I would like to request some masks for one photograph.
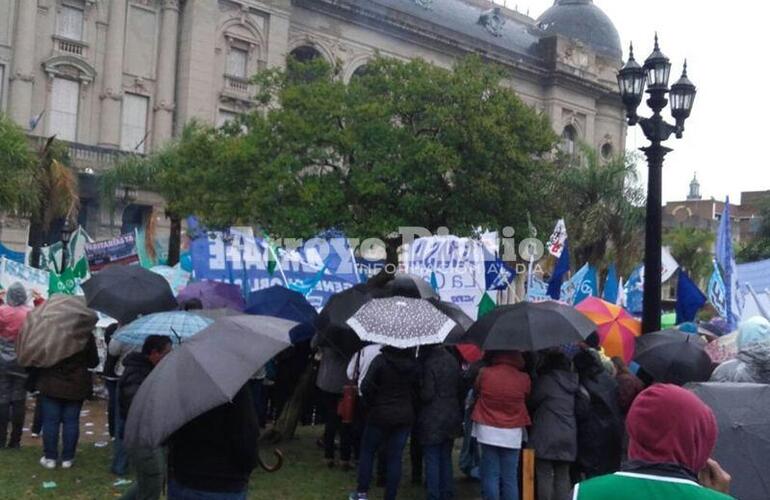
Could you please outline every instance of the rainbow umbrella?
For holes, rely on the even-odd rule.
[[[641,323],[620,306],[610,303],[595,297],[589,297],[575,307],[596,324],[601,345],[608,357],[621,356],[627,364],[633,358],[635,347],[635,340],[641,333]]]

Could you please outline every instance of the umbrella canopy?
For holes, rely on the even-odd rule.
[[[473,324],[473,320],[458,306],[449,302],[443,302],[438,299],[427,299],[437,309],[448,316],[451,320],[455,322],[455,326],[446,338],[443,344],[452,345],[460,344],[464,335]]]
[[[98,320],[97,314],[86,306],[83,297],[56,294],[40,306],[30,312],[17,339],[16,349],[18,361],[21,366],[42,368],[49,367],[81,351],[85,348]]]
[[[188,311],[188,312],[207,318],[214,320],[217,320],[221,318],[233,316],[243,315],[243,313],[232,309],[224,308],[217,309],[204,309],[192,310]]]
[[[464,341],[473,343],[486,351],[493,350],[509,350],[536,351],[584,340],[596,330],[596,325],[573,307],[555,302],[550,301],[539,303],[523,302],[511,305],[499,306],[478,320],[469,330],[465,337]]]
[[[205,280],[188,284],[177,296],[177,300],[180,304],[192,299],[197,299],[201,301],[204,309],[210,309],[227,308],[239,311],[243,311],[245,304],[242,292],[241,287],[237,285],[215,281]]]
[[[391,297],[389,298],[373,299],[360,308],[347,322],[362,340],[375,343],[401,348],[407,348],[423,345],[439,344],[443,342],[456,323],[430,303],[424,300],[404,297]]]
[[[621,356],[626,364],[632,360],[635,348],[635,340],[641,333],[641,322],[636,319],[623,308],[595,297],[589,297],[574,307],[596,324],[600,343],[608,357]]]
[[[212,324],[214,320],[194,313],[181,311],[170,311],[147,315],[139,318],[127,325],[117,330],[115,338],[124,343],[141,346],[149,335],[160,335],[170,337],[173,342],[181,343],[184,339],[188,339]]]
[[[637,340],[634,361],[657,382],[683,385],[689,382],[699,382],[708,380],[713,370],[712,360],[704,349],[705,345],[702,340],[695,336],[672,329],[642,335]]]
[[[88,280],[82,284],[88,306],[114,318],[123,324],[127,324],[139,316],[159,312],[172,310],[177,308],[177,303],[168,282],[160,275],[138,266],[120,265],[111,265],[95,274]]]
[[[389,295],[396,296],[400,296],[414,298],[439,298],[439,296],[427,281],[421,277],[404,273],[397,273],[382,287]]]
[[[249,314],[272,316],[297,322],[301,325],[293,331],[293,344],[311,339],[315,332],[315,322],[318,317],[318,313],[302,294],[282,286],[275,285],[265,289],[253,292],[249,295],[245,312]]]
[[[363,347],[363,343],[347,322],[362,306],[374,298],[384,294],[383,290],[371,289],[365,285],[356,285],[332,296],[320,313],[315,323],[319,338],[319,345],[332,346],[346,354],[353,354]]]
[[[767,459],[770,455],[770,385],[742,383],[698,383],[687,385],[715,414],[719,430],[714,457],[732,477],[730,491],[731,495],[742,500],[764,500],[770,498],[770,476],[760,471],[767,469]]]
[[[231,400],[257,370],[278,353],[291,345],[290,332],[296,323],[275,317],[239,315],[220,319],[164,358],[142,384],[131,405],[125,429],[125,442],[128,447],[157,447],[167,439],[171,434],[196,417]]]

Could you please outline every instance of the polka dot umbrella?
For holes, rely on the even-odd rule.
[[[604,349],[608,357],[619,356],[627,363],[633,358],[635,347],[635,340],[641,333],[641,323],[623,308],[595,297],[589,297],[578,304],[576,308],[597,325],[597,332],[600,340],[600,344]]]

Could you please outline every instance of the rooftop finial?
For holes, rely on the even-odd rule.
[[[687,59],[685,59],[684,62],[683,68],[683,72],[682,77],[686,78],[687,76]]]
[[[629,56],[629,60],[633,60],[634,59],[633,50],[633,42],[630,42]]]
[[[655,41],[654,50],[659,50],[659,47],[658,34],[656,30],[654,39]]]

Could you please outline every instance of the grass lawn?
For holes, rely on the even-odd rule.
[[[0,500],[41,499],[50,498],[84,500],[102,500],[120,497],[127,486],[113,486],[117,478],[109,473],[111,447],[98,448],[94,445],[98,440],[93,431],[91,436],[82,432],[75,465],[71,470],[56,469],[52,471],[45,470],[37,463],[42,454],[41,441],[24,438],[22,450],[0,450]],[[355,484],[355,471],[345,472],[339,469],[329,469],[321,462],[322,453],[315,443],[322,431],[322,427],[300,427],[297,438],[278,446],[284,453],[284,466],[280,471],[271,474],[258,470],[252,474],[249,498],[265,500],[320,500],[345,499]],[[410,485],[408,449],[404,453],[404,471],[399,499],[414,500],[425,498],[424,489]],[[456,479],[456,499],[476,499],[480,497],[478,483]],[[91,405],[92,416],[81,418],[81,425],[85,425],[84,420],[93,420],[88,429],[99,429],[103,424],[96,414],[100,413],[97,405]],[[267,463],[273,463],[271,449],[263,446],[261,454]],[[369,493],[371,498],[382,498],[382,489],[375,489]],[[57,487],[48,489],[44,488],[44,482],[55,482]]]

